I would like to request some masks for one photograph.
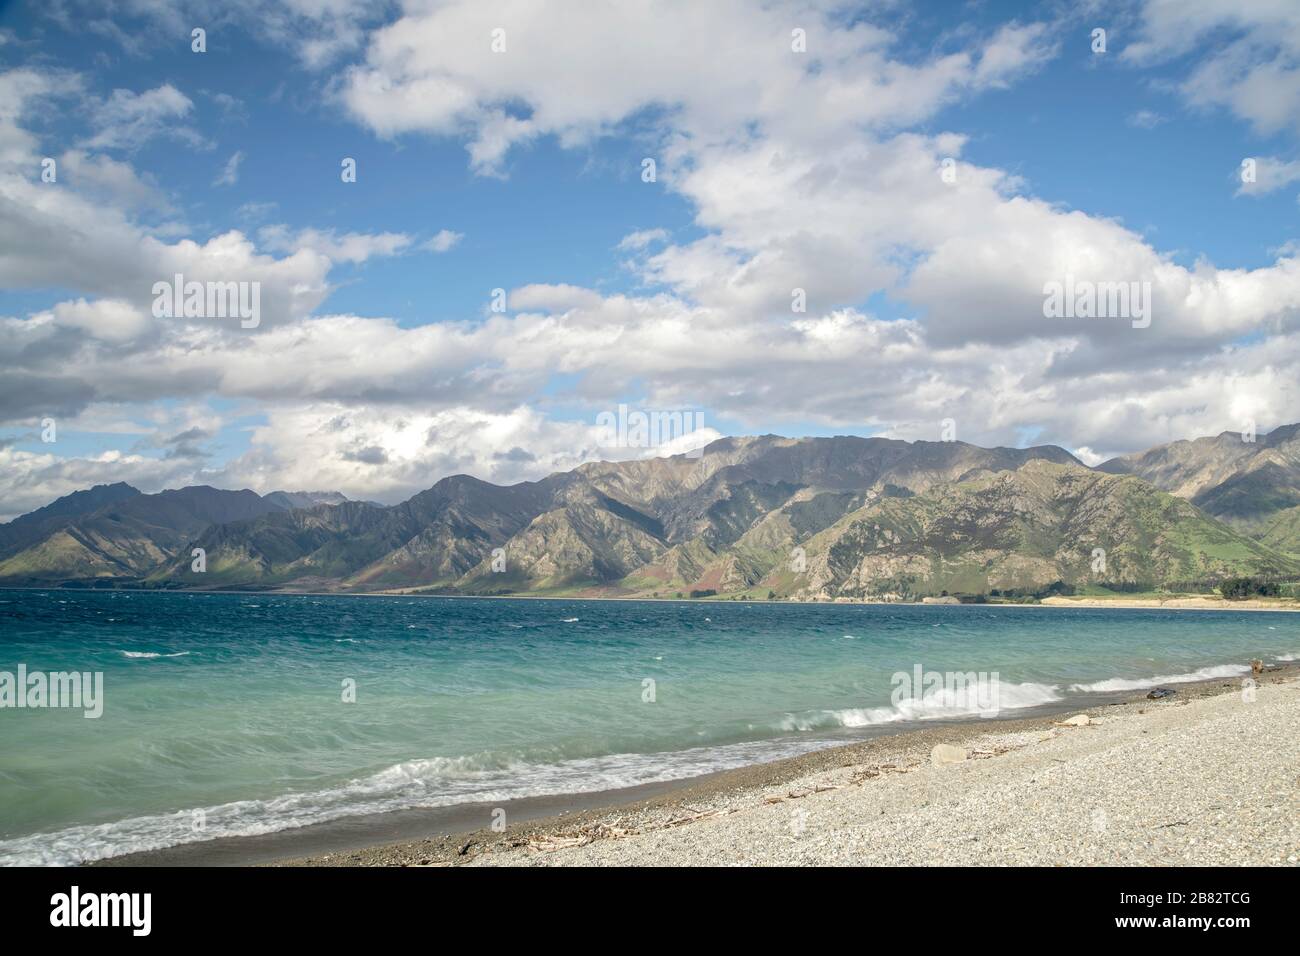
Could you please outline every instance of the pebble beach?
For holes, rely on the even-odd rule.
[[[887,865],[1297,865],[1300,837],[1300,683],[1294,667],[1269,669],[1251,693],[1238,681],[1205,681],[1157,701],[1142,694],[1079,712],[1016,720],[947,724],[712,776],[652,801],[588,811],[516,826],[288,861],[300,865],[494,866]]]

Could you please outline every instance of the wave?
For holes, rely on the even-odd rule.
[[[1280,662],[1292,662],[1300,659],[1300,654],[1293,654],[1285,654],[1277,655],[1275,659]]]
[[[1164,684],[1189,682],[1219,678],[1242,676],[1251,672],[1251,667],[1244,665],[1227,664],[1204,667],[1188,673],[1158,676],[1147,678],[1113,678],[1095,682],[1070,685],[1070,690],[1076,692],[1107,692],[1137,690]]]
[[[466,803],[499,803],[518,798],[609,790],[675,780],[798,755],[824,745],[816,740],[759,741],[654,754],[622,754],[538,763],[515,756],[488,753],[465,757],[421,759],[400,763],[334,788],[138,817],[105,824],[75,826],[52,833],[39,833],[0,842],[0,866],[67,866],[121,855],[222,838],[261,835],[349,817],[408,809],[434,808]],[[197,830],[193,822],[201,816],[203,827]]]
[[[995,708],[981,705],[995,702],[975,700],[976,695],[949,688],[939,688],[919,699],[905,699],[894,705],[876,707],[813,711],[802,714],[789,714],[777,724],[777,729],[785,731],[808,731],[834,727],[857,728],[915,720],[970,717],[980,715],[993,716],[1003,711],[1037,706],[1062,699],[1057,686],[1026,682],[1018,684],[999,683]]]
[[[790,735],[778,738],[649,754],[624,753],[580,758],[539,759],[540,754],[486,752],[468,756],[409,760],[321,789],[135,817],[109,823],[79,825],[0,841],[0,865],[68,865],[220,838],[268,834],[361,815],[471,803],[497,804],[517,798],[604,791],[679,779],[789,757],[845,741],[833,731],[932,719],[974,718],[982,709],[949,688],[939,688],[921,698],[884,706],[791,712],[767,727],[767,731]],[[1190,673],[1142,678],[1114,678],[1069,686],[1069,693],[1134,690],[1150,686],[1249,674],[1247,665],[1228,664],[1201,668]],[[997,703],[999,712],[1029,708],[1062,700],[1066,692],[1054,684],[1000,682]],[[127,658],[182,657],[190,652],[121,651]],[[194,830],[193,821],[200,810],[206,825]],[[1297,660],[1298,654],[1278,655],[1277,660]]]

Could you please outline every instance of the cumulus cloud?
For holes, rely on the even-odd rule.
[[[277,408],[268,415],[268,422],[252,431],[252,447],[219,477],[230,487],[272,488],[327,487],[354,497],[396,502],[427,488],[447,474],[470,473],[489,481],[511,483],[555,471],[566,470],[594,457],[599,446],[599,433],[594,424],[553,422],[535,409],[521,407],[490,413],[465,405],[430,413],[414,405],[375,410],[327,402]],[[527,456],[501,455],[502,450],[527,447]]]
[[[77,329],[92,337],[111,342],[125,342],[136,338],[152,326],[151,317],[127,301],[112,299],[100,299],[90,302],[83,298],[73,301],[58,303],[50,314],[54,322],[61,326]],[[43,317],[39,316],[34,321],[39,321]]]
[[[847,28],[837,25],[829,9],[760,7],[734,0],[705,4],[675,3],[664,5],[592,4],[579,15],[561,5],[511,0],[491,6],[458,1],[427,9],[418,7],[371,35],[364,64],[348,69],[339,96],[353,115],[383,137],[414,133],[466,136],[473,167],[482,173],[498,173],[511,146],[553,134],[568,146],[585,142],[646,108],[671,107],[673,126],[697,140],[721,142],[743,132],[758,105],[761,119],[787,134],[815,138],[827,128],[862,124],[883,126],[920,120],[964,92],[1000,86],[1047,61],[1054,51],[1043,24],[1007,25],[984,44],[910,65],[887,57],[891,35],[862,21]],[[792,51],[791,24],[806,22],[810,48],[802,55]],[[505,54],[492,51],[495,29],[504,29]]]
[[[0,420],[24,426],[50,409],[86,417],[114,405],[221,399],[258,410],[248,451],[213,467],[203,438],[150,442],[128,453],[75,460],[0,448],[24,500],[96,474],[139,484],[192,480],[260,490],[330,486],[353,497],[398,500],[460,470],[495,482],[537,477],[603,454],[594,415],[626,399],[644,408],[696,408],[746,429],[794,431],[814,425],[933,440],[948,417],[964,441],[1013,444],[1026,432],[1076,449],[1089,461],[1174,438],[1294,419],[1300,356],[1300,272],[1291,249],[1251,269],[1182,264],[1118,221],[1060,207],[1006,171],[969,161],[964,135],[928,128],[942,107],[1001,89],[1043,67],[1059,50],[1057,24],[1012,22],[984,37],[971,33],[915,56],[886,25],[839,19],[829,6],[718,4],[552,6],[520,0],[487,10],[481,3],[410,5],[395,21],[347,41],[363,52],[329,89],[353,120],[382,137],[443,136],[463,141],[475,173],[506,176],[518,145],[553,136],[564,148],[634,131],[660,161],[660,184],[693,211],[693,229],[671,231],[650,221],[616,245],[643,285],[616,293],[541,274],[508,291],[508,311],[413,327],[379,315],[324,314],[333,265],[456,246],[460,233],[362,233],[286,223],[198,238],[165,238],[131,216],[132,179],[86,144],[82,164],[119,184],[120,199],[106,207],[79,190],[43,191],[13,169],[0,176],[0,282],[15,288],[69,288],[71,295],[49,310],[0,320],[0,361],[22,373],[0,380]],[[259,279],[266,317],[255,335],[212,323],[152,319],[148,288],[178,272],[200,279]],[[1084,282],[1149,283],[1152,325],[1138,330],[1126,319],[1046,319],[1043,284],[1068,277]],[[1179,17],[1151,3],[1139,37],[1123,54],[1135,65],[1192,50],[1221,13],[1208,2]],[[36,154],[18,107],[0,97],[0,156]],[[0,73],[0,90],[48,88],[57,77]],[[125,95],[103,150],[146,108]],[[864,304],[882,293],[901,305],[901,316],[880,317]],[[1292,180],[1283,160],[1269,160],[1261,187]],[[792,24],[807,27],[807,53],[790,49]],[[508,54],[491,52],[491,30],[504,23]]]
[[[1136,40],[1125,47],[1120,56],[1129,63],[1145,66],[1192,54],[1192,66],[1178,88],[1189,103],[1199,108],[1226,108],[1265,134],[1287,128],[1300,130],[1300,6],[1285,2],[1240,3],[1233,0],[1145,0],[1140,6],[1140,23]]]
[[[508,297],[508,303],[515,310],[535,310],[547,312],[562,312],[576,307],[599,308],[603,301],[602,296],[595,291],[566,284],[532,284],[513,290]]]
[[[129,164],[104,155],[75,149],[64,152],[58,159],[59,175],[82,195],[102,200],[112,206],[125,210],[156,210],[162,212],[171,212],[171,204],[151,176],[140,174]]]

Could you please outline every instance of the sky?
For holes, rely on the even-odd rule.
[[[1119,2],[626,2],[270,0],[0,1],[0,521],[90,485],[124,480],[147,492],[193,484],[258,490],[327,490],[392,504],[456,472],[503,484],[540,477],[590,460],[670,453],[725,434],[870,435],[997,445],[1060,444],[1089,464],[1163,442],[1300,421],[1300,150],[1300,5],[1291,0],[1123,0]],[[155,283],[244,283],[259,294],[256,324],[217,314],[160,314]],[[683,415],[696,431],[654,442],[601,426],[639,413]],[[1092,315],[1048,309],[1050,287],[1133,290]]]

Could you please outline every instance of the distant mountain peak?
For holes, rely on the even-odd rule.
[[[770,434],[719,438],[696,454],[594,462],[538,480],[500,486],[465,473],[447,476],[397,506],[378,506],[329,491],[225,491],[201,485],[144,495],[122,483],[87,489],[0,528],[0,581],[46,583],[104,581],[172,587],[305,587],[347,590],[426,589],[457,593],[555,593],[634,596],[697,590],[827,600],[1008,588],[1026,593],[1057,584],[1098,583],[1089,573],[1095,546],[1109,554],[1109,582],[1118,586],[1206,584],[1229,574],[1300,574],[1300,426],[1284,426],[1250,444],[1233,433],[1164,445],[1090,469],[1059,445],[987,448],[963,442],[852,436],[787,437]],[[206,571],[192,572],[190,554],[195,546],[206,554]],[[788,568],[795,551],[807,562],[803,571]]]
[[[349,500],[344,494],[334,491],[273,491],[263,496],[264,499],[286,509],[309,508],[321,505],[335,505],[343,503]]]

